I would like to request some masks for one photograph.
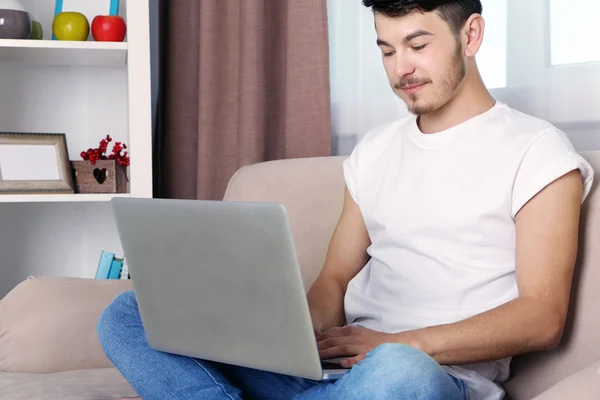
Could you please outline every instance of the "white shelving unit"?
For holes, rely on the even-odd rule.
[[[111,42],[80,42],[52,41],[48,40],[42,41],[34,40],[28,41],[18,40],[0,39],[0,60],[7,62],[23,63],[31,65],[62,66],[125,66],[127,59],[128,44]]]
[[[131,161],[128,171],[129,184],[128,193],[110,194],[7,194],[0,197],[0,298],[20,281],[31,275],[94,277],[100,250],[122,253],[109,202],[114,197],[152,197],[152,116],[149,0],[121,0],[119,13],[126,21],[128,32],[124,43],[96,42],[91,38],[85,42],[51,40],[54,0],[20,0],[24,7],[39,19],[44,31],[44,40],[0,40],[0,132],[65,133],[70,160],[80,160],[80,152],[96,146],[108,133],[114,140],[127,143]],[[79,0],[83,3],[97,0]]]
[[[131,197],[131,195],[118,193],[119,194],[58,194],[54,195],[34,194],[30,195],[24,194],[18,194],[6,196],[0,196],[0,203],[32,203],[61,202],[102,202],[109,201],[115,197]]]

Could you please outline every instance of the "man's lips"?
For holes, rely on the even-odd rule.
[[[406,85],[400,88],[402,90],[409,94],[413,94],[419,91],[426,83],[419,83],[421,84],[416,84]]]

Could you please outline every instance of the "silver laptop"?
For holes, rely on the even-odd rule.
[[[114,215],[148,341],[152,348],[161,351],[315,380],[334,380],[349,370],[339,367],[339,360],[320,361],[301,276],[285,208],[281,204],[237,202],[121,198],[113,198],[112,203]]]

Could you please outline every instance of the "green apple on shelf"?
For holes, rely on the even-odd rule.
[[[37,18],[32,13],[28,12],[29,17],[31,21],[31,33],[30,31],[29,39],[34,40],[42,40],[43,38],[43,28],[41,24]]]
[[[82,13],[76,12],[61,12],[55,16],[52,27],[54,36],[59,40],[74,41],[87,41],[90,30],[90,24],[86,17]]]

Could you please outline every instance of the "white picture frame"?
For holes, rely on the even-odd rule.
[[[120,0],[95,0],[91,1],[87,0],[55,0],[55,15],[64,11],[75,11],[84,14],[90,23],[90,25],[95,16],[102,15],[119,15]]]
[[[65,134],[0,132],[0,195],[11,194],[71,194],[75,193],[73,176],[67,148]]]

